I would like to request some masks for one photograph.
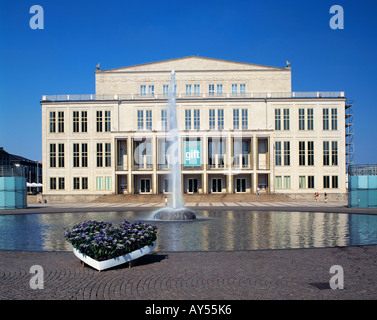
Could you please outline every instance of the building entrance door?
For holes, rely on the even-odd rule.
[[[198,193],[198,179],[193,178],[189,178],[188,181],[188,193]]]
[[[218,192],[222,192],[222,179],[220,178],[216,178],[212,179],[212,191],[213,193]]]
[[[236,181],[236,192],[238,193],[242,192],[246,192],[246,179],[244,178],[237,178]]]
[[[144,178],[140,179],[140,193],[150,193],[150,179],[142,179]]]

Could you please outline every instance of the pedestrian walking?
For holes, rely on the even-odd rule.
[[[165,206],[169,205],[168,204],[168,200],[166,195],[165,197]]]
[[[316,203],[318,200],[318,196],[319,196],[318,192],[315,192],[315,199]]]
[[[258,186],[257,189],[257,195],[260,196],[260,190]]]
[[[328,196],[326,192],[324,194],[325,203],[327,203],[327,200]]]

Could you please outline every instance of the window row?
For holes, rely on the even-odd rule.
[[[299,176],[299,188],[302,189],[308,188],[310,189],[314,189],[315,187],[315,177],[313,176]],[[330,188],[335,189],[339,188],[338,180],[338,176],[323,176],[323,188],[326,189]],[[330,182],[331,180],[331,184],[330,186]]]
[[[110,177],[96,177],[96,190],[111,190],[112,188],[112,178]],[[88,190],[88,177],[73,177],[72,184],[73,191],[74,190]],[[50,177],[50,190],[65,190],[66,187],[65,182],[65,177]]]
[[[298,141],[299,147],[299,166],[314,166],[314,141]],[[275,141],[275,166],[290,166],[290,155],[291,154],[289,141]],[[338,141],[323,141],[323,166],[338,166]]]
[[[289,176],[275,176],[275,189],[290,189],[291,187],[291,177]],[[315,187],[315,181],[314,183],[315,177],[310,175],[308,176],[299,176],[299,188],[302,189],[314,189]],[[338,182],[338,176],[323,176],[323,188],[326,189],[333,188],[331,189],[336,189],[339,187]]]
[[[314,130],[314,115],[313,108],[299,108],[298,123],[298,128],[300,131],[307,130]],[[276,107],[274,111],[275,121],[275,130],[290,130],[290,109],[288,108],[281,109]],[[338,117],[337,108],[331,108],[331,122],[330,119],[330,108],[322,108],[322,117],[323,121],[322,130],[338,130]]]
[[[88,111],[72,111],[72,132],[77,133],[81,132],[84,133],[88,132]],[[56,111],[50,111],[49,116],[49,133],[65,133],[65,128],[64,111],[54,112]],[[96,132],[111,132],[111,111],[96,111]]]
[[[201,94],[201,84],[185,84],[185,96],[196,96]],[[208,95],[223,95],[223,84],[216,83],[208,84]],[[232,95],[246,95],[246,84],[242,83],[235,83],[231,85],[232,91],[231,90]],[[150,96],[155,94],[155,85],[140,85],[140,96]],[[163,85],[162,89],[163,95],[167,96],[169,92],[169,85]],[[175,94],[177,91],[175,85]]]
[[[50,168],[56,168],[54,167],[65,168],[65,144],[50,144],[49,153],[49,162]],[[82,167],[84,168],[88,167],[88,143],[73,143],[73,167],[76,168]],[[96,167],[111,167],[111,143],[96,143]]]
[[[200,130],[201,126],[201,109],[184,109],[184,130]],[[152,110],[148,109],[144,110],[140,109],[141,110],[137,110],[137,127],[138,131],[145,131],[143,130],[152,131]],[[224,109],[209,109],[209,130],[224,130]],[[243,130],[248,130],[248,109],[233,109],[233,129],[236,130],[242,129]],[[169,129],[168,126],[168,111],[164,108],[161,112],[161,129],[165,131]]]

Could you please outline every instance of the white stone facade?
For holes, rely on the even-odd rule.
[[[291,67],[280,68],[199,57],[186,57],[116,69],[96,71],[96,94],[80,95],[42,96],[42,126],[44,195],[96,195],[116,193],[162,193],[170,191],[166,180],[170,160],[165,157],[164,141],[168,134],[165,127],[168,88],[171,70],[175,70],[176,80],[176,98],[180,135],[183,190],[188,193],[252,193],[261,192],[295,194],[333,193],[342,194],[346,192],[345,137],[345,97],[343,92],[317,92],[309,93],[291,92]],[[196,146],[200,159],[194,166],[185,161],[186,151],[196,152],[189,139],[200,141]]]

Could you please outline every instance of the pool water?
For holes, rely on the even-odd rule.
[[[197,219],[192,221],[157,221],[149,219],[152,215],[152,211],[96,212],[39,214],[9,215],[0,215],[0,250],[49,251],[72,251],[71,245],[64,239],[63,234],[67,229],[84,220],[98,220],[109,221],[116,225],[125,220],[131,221],[144,220],[159,227],[156,251],[220,251],[307,248],[377,244],[377,215],[329,213],[234,211],[210,211],[196,211]]]

